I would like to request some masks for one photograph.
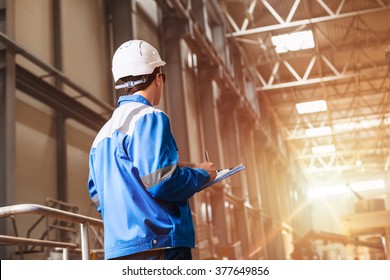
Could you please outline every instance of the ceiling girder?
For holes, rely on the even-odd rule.
[[[390,9],[390,5],[385,5],[382,3],[377,1],[378,7],[374,8],[343,13],[342,11],[345,1],[341,2],[336,12],[334,12],[321,0],[316,0],[324,9],[327,15],[326,16],[316,17],[310,19],[306,19],[294,21],[291,21],[297,10],[300,0],[296,0],[291,8],[285,21],[282,18],[267,0],[253,0],[251,6],[260,2],[261,2],[274,18],[279,22],[278,24],[246,29],[238,29],[239,25],[230,14],[226,8],[223,8],[225,15],[234,31],[226,35],[230,37],[238,37],[280,30],[287,29],[329,21],[337,20],[345,18],[352,17],[373,13],[382,12]],[[251,16],[253,16],[253,9],[246,11]],[[241,25],[246,28],[247,25]]]
[[[264,0],[236,1],[220,0],[222,9],[229,25],[228,37],[240,44],[246,52],[252,63],[248,66],[255,70],[260,95],[266,94],[278,119],[278,123],[285,139],[292,148],[291,153],[305,173],[310,175],[327,174],[331,177],[346,174],[357,174],[369,170],[375,172],[386,171],[390,166],[390,126],[389,76],[390,65],[386,59],[385,49],[390,45],[390,27],[387,20],[390,9],[390,1],[380,0],[363,1],[351,0],[296,0],[282,1]],[[311,28],[315,42],[315,48],[295,52],[277,53],[272,42],[272,35],[301,31]],[[295,106],[297,102],[325,99],[329,109],[325,112],[308,115],[298,115]],[[305,135],[305,129],[329,125],[332,129],[332,135],[311,138]],[[337,151],[332,154],[313,155],[311,147],[333,143]],[[355,165],[359,155],[362,159],[362,166]],[[239,11],[240,2],[243,10]],[[345,130],[340,128],[345,124]]]
[[[348,67],[348,64],[345,65],[342,70],[338,71],[331,62],[322,57],[322,61],[326,61],[326,65],[333,71],[333,75],[321,77],[308,78],[314,63],[318,59],[314,56],[308,65],[304,75],[300,77],[291,65],[286,61],[282,62],[290,72],[295,79],[294,81],[284,82],[273,84],[276,78],[280,69],[280,64],[278,61],[274,66],[273,71],[267,82],[263,76],[259,73],[257,73],[258,78],[262,86],[257,89],[259,90],[266,91],[296,87],[299,87],[321,83],[325,83],[340,80],[350,79],[351,78],[356,77],[360,74],[353,71],[346,72],[346,67]],[[386,66],[382,66],[378,67],[373,67],[360,70],[362,71],[386,71]]]
[[[380,71],[387,72],[387,66],[384,60],[381,65],[377,62],[370,60],[370,67],[361,68],[357,73],[355,66],[351,64],[349,59],[340,70],[340,66],[337,66],[324,54],[312,56],[306,67],[306,69],[301,77],[295,67],[297,66],[302,67],[302,65],[295,65],[286,60],[277,61],[272,68],[273,69],[269,78],[264,77],[264,75],[257,71],[257,76],[261,85],[258,90],[267,91],[271,90],[287,88],[304,86],[344,79],[348,79],[356,76],[368,71],[373,71],[377,72]],[[324,74],[324,76],[318,77],[310,77],[313,68],[317,63],[321,63],[322,65],[327,66],[328,74]],[[291,75],[291,81],[275,83],[278,79],[281,70],[281,65],[284,65],[285,67]],[[358,49],[354,52],[363,54],[363,56],[367,56],[364,51],[364,49]]]

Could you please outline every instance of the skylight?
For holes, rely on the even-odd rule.
[[[325,145],[321,146],[316,146],[312,147],[312,153],[315,154],[317,154],[332,153],[336,150],[334,145]]]
[[[322,100],[317,100],[319,101],[314,101],[299,103],[296,104],[296,108],[299,114],[313,113],[326,111],[327,110],[327,106],[326,101]]]
[[[390,124],[390,114],[386,114],[383,116],[380,115],[368,117],[363,117],[355,118],[350,121],[342,121],[336,122],[333,124],[335,132],[339,132],[350,131],[357,129],[362,129],[379,127],[381,124],[388,125]]]
[[[323,127],[318,127],[306,129],[305,132],[306,136],[310,137],[321,136],[328,135],[332,134],[332,130],[331,127],[327,126],[321,126]]]
[[[314,48],[314,43],[313,34],[311,30],[307,30],[307,31],[296,32],[292,33],[274,36],[272,38],[272,43],[273,43],[275,47],[275,51],[278,53],[285,53],[289,51],[296,51],[305,49]]]

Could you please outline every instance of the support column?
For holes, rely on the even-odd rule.
[[[267,187],[266,180],[267,174],[264,167],[265,163],[264,156],[265,158],[265,146],[266,140],[264,134],[259,130],[253,131],[253,139],[252,137],[254,147],[255,155],[256,168],[255,172],[258,180],[258,185],[257,187],[260,194],[259,200],[260,206],[259,204],[260,211],[257,223],[258,223],[259,234],[257,237],[257,241],[262,247],[262,257],[268,260],[267,237],[265,226],[266,219],[265,217],[266,211],[264,211],[265,206],[264,203],[268,202],[265,195],[266,185]]]
[[[66,125],[66,117],[61,111],[55,111],[55,129],[56,145],[57,185],[57,199],[66,202],[68,201],[67,157]],[[61,71],[63,67],[62,63],[61,24],[61,9],[60,0],[53,0],[53,32],[54,64],[55,68]],[[58,77],[55,77],[55,84],[57,89],[62,90],[62,83]]]
[[[281,259],[282,257],[283,246],[282,243],[280,228],[279,226],[282,218],[279,198],[280,194],[279,190],[280,186],[279,178],[280,172],[275,164],[275,161],[277,157],[277,150],[267,151],[267,159],[266,163],[267,167],[267,173],[269,177],[268,186],[268,198],[270,202],[270,207],[267,212],[267,214],[271,215],[271,221],[270,226],[268,229],[268,240],[272,245],[268,247],[274,249],[268,252],[271,259]]]
[[[257,176],[257,167],[255,157],[257,156],[253,141],[253,132],[255,120],[241,111],[240,117],[238,118],[239,122],[239,129],[240,147],[243,157],[243,161],[246,166],[245,175],[245,180],[242,184],[246,185],[247,193],[245,200],[258,209],[261,207],[261,201],[260,188]],[[243,236],[245,234],[248,236],[246,244],[247,246],[246,250],[246,255],[249,255],[252,251],[256,249],[254,245],[259,244],[262,237],[262,233],[260,230],[260,219],[255,222],[259,224],[259,226],[246,224],[241,227],[246,226],[247,233],[242,232]],[[243,214],[247,221],[249,217],[248,210],[245,206]],[[245,251],[244,247],[242,251]]]
[[[204,148],[208,150],[210,160],[216,164],[217,168],[221,166],[219,151],[220,146],[221,142],[219,135],[219,127],[217,123],[218,118],[217,113],[217,109],[215,104],[214,95],[215,94],[212,82],[216,72],[216,67],[210,66],[207,61],[202,61],[199,65],[198,78],[197,82],[198,86],[197,92],[198,92],[201,111],[200,110],[203,130],[203,142],[205,146]]]
[[[124,42],[131,39],[134,39],[133,24],[133,12],[132,14],[133,6],[133,0],[120,1],[114,0],[106,0],[106,5],[107,9],[109,26],[111,35],[111,40],[113,45],[111,49],[115,50]]]
[[[257,208],[261,207],[261,198],[258,180],[257,171],[256,156],[256,151],[253,139],[253,131],[255,127],[255,120],[247,115],[241,114],[239,119],[240,129],[240,142],[242,143],[241,147],[242,153],[243,151],[244,162],[246,166],[246,172],[245,174],[248,192],[248,199],[252,206]]]
[[[234,104],[237,104],[232,100],[225,96],[219,106],[218,114],[219,112],[220,121],[225,124],[221,130],[221,141],[218,142],[222,145],[221,153],[223,153],[223,160],[221,163],[224,167],[233,166],[238,163],[237,144],[236,134],[234,122]],[[226,192],[231,192],[238,197],[242,197],[240,185],[240,176],[236,175],[229,178],[232,188],[228,189],[221,186],[217,190],[212,192],[213,198],[212,196],[213,221],[214,225],[218,230],[218,234],[220,246],[224,247],[228,246],[227,233],[228,229],[226,217],[227,217],[225,204],[226,198]],[[237,221],[237,227],[241,226]]]
[[[225,247],[228,245],[227,232],[228,230],[226,218],[227,214],[226,215],[225,200],[225,195],[224,191],[222,187],[217,187],[211,194],[212,216],[213,224],[217,230],[217,235],[219,243],[219,247]]]
[[[243,150],[240,133],[241,133],[241,123],[237,115],[237,106],[239,102],[238,96],[232,94],[230,95],[225,94],[221,97],[219,109],[219,112],[221,116],[221,122],[223,122],[222,139],[220,142],[224,144],[225,162],[228,166],[233,166],[243,161],[242,152]],[[242,202],[240,206],[235,208],[234,216],[237,229],[238,240],[241,242],[241,249],[243,258],[248,258],[250,251],[250,247],[248,217],[247,209]],[[246,175],[238,174],[230,177],[230,181],[232,194],[237,197],[244,200],[248,197],[248,192],[245,179],[243,182],[242,178],[246,178]],[[246,170],[242,172],[248,172]]]
[[[107,54],[111,59],[116,49],[123,43],[131,39],[135,39],[134,34],[134,1],[132,0],[106,0],[106,19],[105,19],[108,31],[107,38],[109,53]],[[113,81],[112,92],[112,103],[115,107],[119,96],[117,93],[119,90],[114,89],[114,83]]]
[[[66,119],[63,113],[59,112],[56,112],[55,122],[56,128],[55,126],[56,140],[56,151],[57,173],[57,199],[68,203],[68,186],[67,181],[68,183],[67,172],[67,156],[66,127]]]
[[[274,232],[274,219],[278,216],[276,212],[274,212],[275,206],[273,198],[273,194],[275,191],[275,184],[273,176],[272,162],[272,158],[273,158],[270,144],[264,137],[260,137],[259,141],[263,144],[260,144],[261,158],[260,156],[261,164],[260,169],[262,181],[261,190],[263,201],[262,205],[263,207],[263,219],[264,237],[266,245],[266,255],[267,259],[277,259],[275,250],[273,250],[275,241]]]
[[[0,44],[0,120],[0,206],[4,206],[14,204],[16,199],[15,181],[16,159],[16,144],[15,125],[16,121],[15,114],[15,62],[14,53],[2,44]],[[14,1],[0,0],[0,31],[10,36],[13,36],[14,24]],[[12,248],[9,246],[0,246],[0,259],[8,259]],[[7,228],[7,219],[0,219],[0,234],[9,234],[11,229]]]
[[[231,95],[222,95],[219,105],[219,113],[221,117],[221,121],[224,125],[221,131],[221,135],[223,146],[224,159],[225,159],[224,165],[229,166],[234,166],[241,162],[241,157],[239,156],[240,150],[239,135],[239,130],[237,130],[238,125],[236,122],[236,114],[235,114],[237,103],[238,105],[239,100],[237,96]],[[243,188],[240,175],[235,175],[230,177],[230,179],[232,194],[238,197],[243,198],[247,196],[247,191]]]
[[[246,207],[245,208],[243,203],[236,211],[236,221],[238,228],[238,235],[241,242],[241,248],[244,259],[250,254],[250,242],[249,238],[250,238],[248,221],[249,219]],[[233,115],[235,127],[236,146],[235,148],[236,150],[237,162],[243,162],[245,165],[244,158],[245,141],[243,141],[244,136],[241,133],[241,129],[242,123],[238,115],[238,110],[235,110],[234,117]],[[241,174],[234,177],[241,182],[238,186],[241,190],[241,196],[238,197],[242,198],[245,202],[249,196],[247,180],[247,174],[241,177]],[[246,169],[244,172],[248,172]]]
[[[209,65],[208,61],[200,61],[199,66],[197,84],[198,84],[197,93],[198,91],[201,119],[201,125],[203,133],[203,142],[209,154],[210,160],[216,164],[217,168],[222,167],[221,156],[219,153],[222,142],[218,130],[217,120],[218,118],[217,113],[218,113],[214,98],[214,90],[212,82],[216,72],[217,68]],[[229,247],[228,232],[229,228],[227,219],[226,218],[228,214],[225,207],[225,188],[219,185],[217,186],[212,186],[213,190],[212,195],[213,222],[218,231],[219,244],[221,249]],[[219,254],[226,254],[223,249]]]
[[[270,192],[272,192],[272,184],[269,171],[269,163],[268,159],[269,159],[268,155],[270,147],[268,143],[266,138],[259,132],[257,135],[258,159],[257,157],[258,163],[259,163],[257,172],[259,173],[260,183],[260,190],[262,198],[262,208],[265,213],[268,214],[272,213],[272,205],[271,196]]]
[[[182,56],[181,48],[183,28],[186,24],[175,15],[169,14],[164,14],[163,23],[163,43],[165,52],[161,55],[163,60],[166,61],[166,66],[164,66],[164,71],[167,75],[167,81],[165,88],[164,96],[167,107],[168,114],[170,117],[172,131],[178,146],[181,161],[190,161],[190,150],[187,143],[189,143],[187,130],[190,129],[187,125],[186,108],[184,92],[184,88],[182,64],[183,59]]]

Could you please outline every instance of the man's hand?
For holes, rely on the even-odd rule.
[[[209,175],[210,177],[210,182],[214,180],[215,179],[217,174],[215,164],[211,162],[205,161],[200,164],[199,167],[200,168],[204,169]]]

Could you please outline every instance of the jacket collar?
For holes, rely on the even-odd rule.
[[[126,104],[130,102],[137,102],[142,103],[149,106],[153,106],[152,105],[147,99],[142,96],[138,94],[135,94],[131,95],[126,95],[119,97],[118,102],[118,107],[122,105]]]

